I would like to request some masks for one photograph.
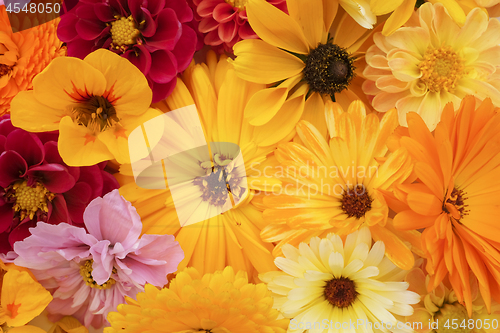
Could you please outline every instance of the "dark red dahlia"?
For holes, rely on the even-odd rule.
[[[198,30],[204,34],[204,43],[211,46],[220,53],[224,52],[232,53],[233,46],[239,41],[243,39],[257,39],[257,35],[250,26],[248,20],[245,6],[248,0],[188,0],[195,13],[196,20],[199,21]],[[286,0],[265,0],[286,13],[287,11]]]
[[[157,102],[167,97],[175,87],[177,74],[186,69],[193,57],[197,43],[197,35],[191,27],[193,18],[193,13],[185,0],[81,0],[75,5],[71,3],[71,10],[62,16],[58,28],[58,36],[60,40],[67,43],[68,55],[83,59],[86,55],[100,48],[106,48],[128,59],[144,73],[153,92],[153,102]]]
[[[21,240],[30,235],[28,228],[34,227],[38,221],[42,221],[53,224],[64,222],[83,227],[83,213],[87,205],[95,198],[101,196],[120,186],[112,175],[104,170],[106,162],[97,165],[86,167],[69,167],[62,160],[57,149],[58,133],[32,133],[16,128],[11,124],[10,117],[7,115],[0,118],[0,254],[5,254],[12,250],[14,242]]]

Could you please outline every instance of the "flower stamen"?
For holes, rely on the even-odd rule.
[[[344,191],[341,201],[341,207],[344,212],[350,217],[355,217],[359,219],[365,215],[371,208],[371,204],[373,200],[369,195],[363,185],[357,185],[357,186],[347,190],[348,191]]]
[[[463,190],[459,190],[454,188],[451,193],[449,197],[444,201],[442,209],[447,213],[451,215],[456,221],[460,221],[461,218],[469,214],[469,210],[465,208],[469,206],[465,202],[466,198],[467,200],[466,194]]]
[[[116,111],[113,105],[105,98],[101,96],[92,96],[87,101],[80,103],[72,109],[71,114],[72,118],[80,125],[84,126],[91,130],[92,133],[102,132],[111,127],[120,120],[116,115]]]
[[[110,31],[112,40],[113,47],[118,50],[121,49],[126,49],[126,46],[130,45],[137,44],[137,38],[140,34],[140,31],[136,25],[131,14],[129,17],[125,17],[115,16],[116,21],[111,22],[111,27]]]
[[[9,66],[4,64],[0,64],[0,78],[6,75],[7,75],[13,70],[14,66]]]
[[[38,211],[45,215],[48,211],[48,202],[51,202],[55,198],[55,194],[48,191],[42,184],[37,182],[34,186],[29,186],[26,180],[16,182],[12,185],[6,188],[5,195],[8,202],[14,202],[13,209],[16,215],[19,215],[20,221],[24,220],[28,216],[32,220]]]
[[[356,290],[354,282],[348,278],[344,277],[335,278],[327,282],[324,292],[325,297],[333,306],[341,308],[348,307],[353,303],[356,298],[358,294]]]
[[[86,261],[85,262],[81,267],[80,265],[80,274],[82,277],[87,286],[91,287],[92,288],[96,288],[101,290],[104,289],[108,289],[116,283],[116,280],[110,277],[104,284],[100,285],[95,282],[91,274],[92,270],[93,260],[91,259]],[[116,268],[113,267],[112,274],[116,274],[117,272]]]
[[[464,62],[450,46],[443,46],[436,49],[430,48],[429,47],[424,55],[424,59],[418,66],[422,74],[420,81],[426,84],[427,87],[430,92],[438,92],[444,89],[446,92],[454,92],[458,80],[463,76],[464,66]]]

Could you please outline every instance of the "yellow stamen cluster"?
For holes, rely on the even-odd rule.
[[[126,17],[122,17],[116,16],[117,20],[111,23],[111,29],[110,31],[112,39],[113,44],[116,45],[116,49],[121,48],[119,46],[136,44],[136,38],[140,33],[136,26],[136,25],[132,16]]]
[[[101,290],[106,289],[108,289],[113,286],[116,282],[113,278],[109,278],[104,284],[100,285],[95,282],[91,274],[92,270],[93,260],[91,259],[86,261],[85,262],[81,267],[80,265],[80,274],[83,278],[83,279],[87,286],[91,287],[92,288],[96,288]],[[116,268],[113,267],[112,274],[116,274],[117,272]]]
[[[47,198],[50,202],[55,196],[55,194],[48,191],[42,184],[38,183],[33,187],[28,186],[26,181],[17,181],[12,187],[13,192],[9,196],[15,197],[15,203],[13,207],[15,212],[19,212],[21,221],[27,216],[32,219],[37,211],[41,210],[48,213]]]
[[[119,122],[119,118],[117,117],[115,108],[104,96],[92,96],[89,100],[82,102],[75,106],[70,111],[70,115],[77,123],[86,127],[89,131],[95,135],[106,130]]]
[[[457,302],[451,304],[446,304],[441,308],[439,313],[434,317],[437,319],[439,326],[435,333],[471,333],[473,329],[469,329],[467,324],[464,325],[461,325],[464,320],[467,323],[468,319],[467,311],[464,306]],[[455,322],[459,325],[455,328],[452,328],[450,323]],[[448,323],[447,327],[444,326]]]
[[[427,87],[430,92],[438,92],[444,89],[445,91],[454,92],[458,80],[462,77],[464,69],[464,62],[450,46],[443,46],[437,49],[429,48],[424,55],[424,59],[418,66],[422,74],[420,81],[426,84]]]
[[[244,10],[247,3],[247,0],[225,0],[226,2],[227,3],[231,5],[232,7],[237,8],[241,11],[242,10]]]

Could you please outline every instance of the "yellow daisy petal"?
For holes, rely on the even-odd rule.
[[[323,0],[310,0],[306,2],[299,0],[287,0],[287,6],[290,16],[294,18],[298,22],[302,29],[310,49],[314,49],[322,41],[323,23]]]

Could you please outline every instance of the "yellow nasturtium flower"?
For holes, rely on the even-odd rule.
[[[27,271],[19,270],[5,266],[0,260],[0,333],[8,331],[10,333],[45,333],[45,331],[37,327],[26,324],[41,313],[52,300],[51,294],[36,281],[30,275]]]

